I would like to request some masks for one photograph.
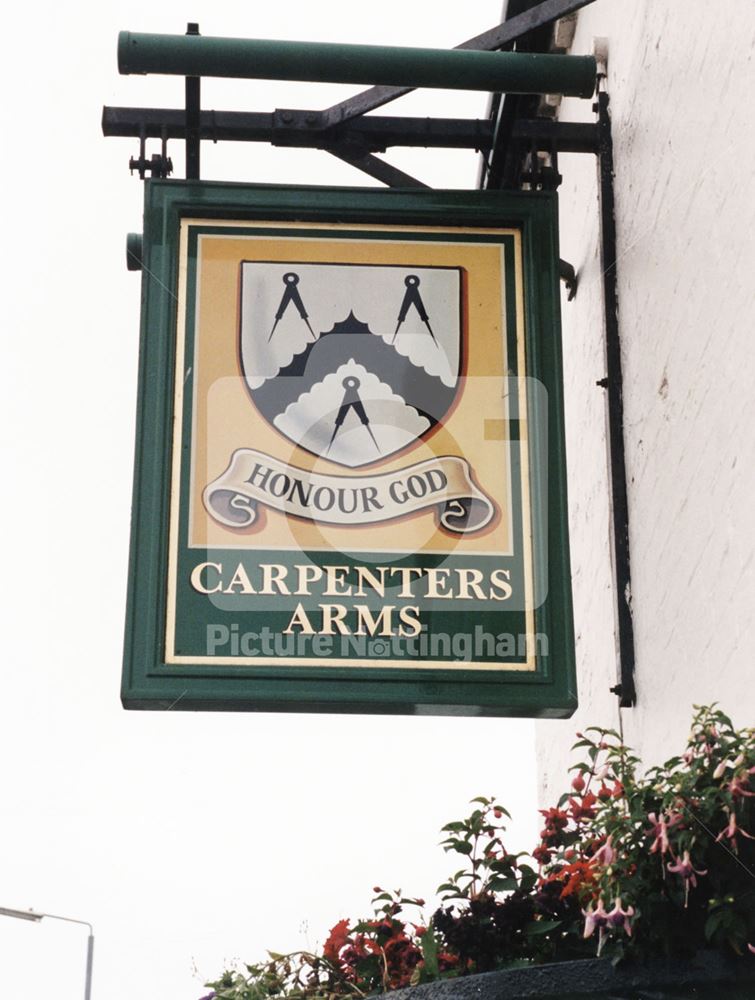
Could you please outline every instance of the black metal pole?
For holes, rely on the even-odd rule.
[[[603,383],[607,393],[614,557],[615,564],[619,658],[619,682],[611,690],[619,696],[620,707],[631,707],[637,702],[634,677],[635,651],[631,605],[631,585],[627,480],[625,460],[621,350],[618,311],[616,233],[613,179],[613,152],[608,93],[600,92],[597,99],[599,146],[600,202],[601,222],[601,249],[604,295],[606,338],[606,378]]]
[[[200,176],[200,116],[201,88],[200,76],[186,76],[185,83],[186,143],[186,179],[193,179],[198,180]],[[195,23],[188,23],[186,35],[199,36],[199,25]]]

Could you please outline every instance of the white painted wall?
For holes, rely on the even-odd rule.
[[[596,165],[592,156],[561,156],[561,255],[580,271],[577,299],[562,303],[572,563],[580,707],[572,720],[537,724],[541,801],[551,803],[566,786],[566,769],[575,731],[589,724],[619,727],[648,767],[682,749],[694,705],[718,701],[738,726],[755,724],[755,471],[755,207],[752,108],[755,7],[750,0],[631,0],[599,0],[579,13],[572,54],[592,53],[595,38],[606,38],[615,153],[618,266],[638,705],[620,712],[610,689],[616,674],[604,391],[594,384],[605,370]],[[571,100],[562,104],[561,120],[593,120],[590,102]]]

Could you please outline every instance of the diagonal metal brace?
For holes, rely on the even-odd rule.
[[[501,24],[456,46],[457,49],[491,51],[510,45],[528,33],[589,5],[594,0],[544,0],[540,4],[515,16]],[[321,127],[328,128],[380,107],[416,89],[408,87],[374,86],[323,111]]]
[[[402,171],[376,156],[351,148],[347,143],[327,150],[333,155],[354,167],[366,173],[390,187],[407,188],[428,188],[429,186]]]

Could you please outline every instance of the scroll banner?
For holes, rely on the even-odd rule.
[[[463,534],[479,531],[489,524],[495,513],[494,503],[473,483],[469,462],[457,456],[443,456],[418,463],[393,472],[364,476],[324,475],[289,465],[255,449],[238,449],[233,454],[226,472],[204,489],[203,502],[213,518],[227,527],[248,528],[258,520],[260,504],[285,514],[322,523],[345,526],[376,524],[407,516],[420,511],[433,509],[441,526],[450,533]]]

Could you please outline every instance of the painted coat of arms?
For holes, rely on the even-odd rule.
[[[263,416],[295,444],[350,469],[369,465],[405,448],[436,426],[453,403],[459,378],[461,359],[461,273],[455,268],[409,268],[385,266],[244,263],[242,273],[240,350],[244,375],[254,401]]]
[[[247,447],[236,451],[226,472],[205,490],[205,504],[215,519],[229,527],[253,524],[259,503],[296,516],[336,524],[386,521],[432,507],[437,511],[439,523],[450,532],[478,531],[493,518],[494,506],[473,482],[469,466],[460,456],[446,456],[406,468],[400,493],[394,476],[373,471],[382,463],[410,450],[440,426],[455,404],[461,385],[464,357],[463,270],[459,267],[337,263],[243,261],[240,277],[239,361],[248,392],[260,416],[292,444],[320,460],[313,469],[304,470]],[[326,471],[326,462],[350,471],[370,468],[370,474],[343,476]]]

